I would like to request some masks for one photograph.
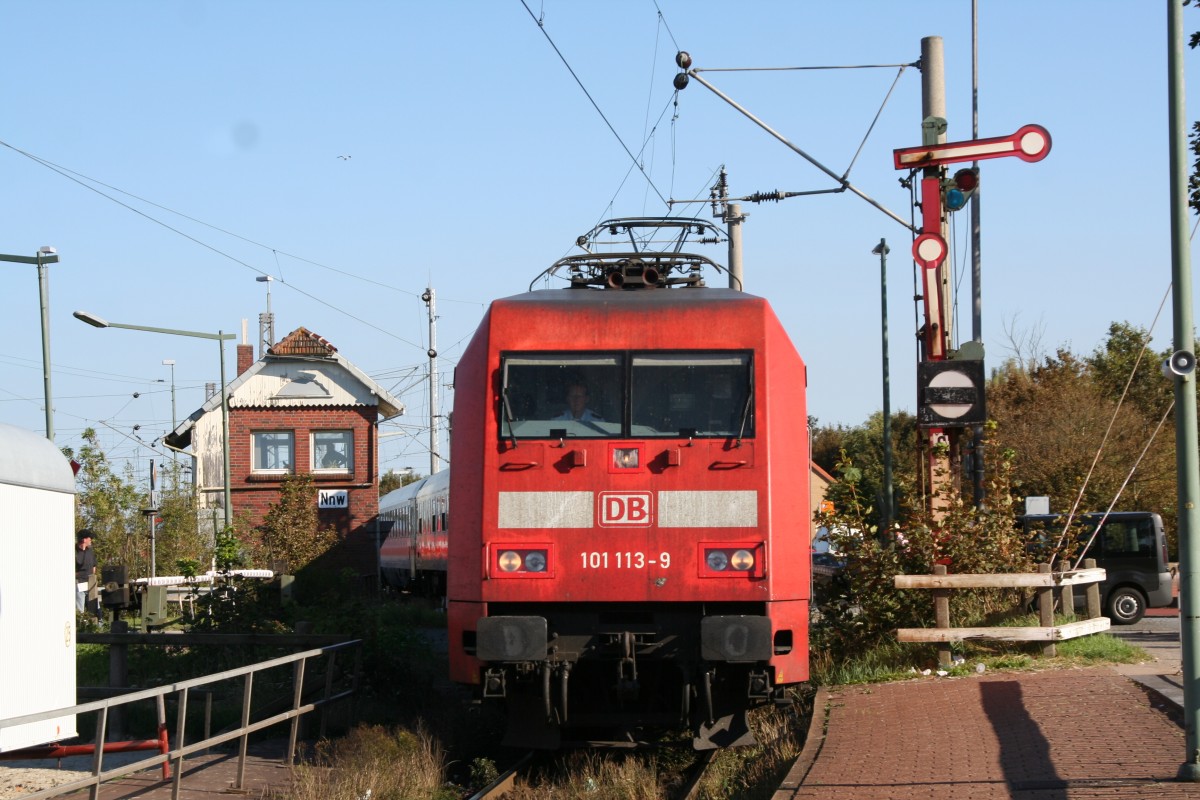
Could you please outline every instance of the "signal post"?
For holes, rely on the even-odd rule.
[[[894,150],[894,167],[899,170],[923,170],[918,192],[922,219],[919,233],[913,241],[912,256],[920,268],[925,322],[920,332],[921,350],[918,372],[918,423],[922,430],[922,469],[927,481],[931,508],[935,513],[946,506],[947,490],[956,480],[959,462],[959,437],[964,427],[982,425],[985,421],[983,346],[975,341],[951,351],[951,281],[947,264],[946,215],[964,207],[978,186],[978,169],[964,166],[947,179],[948,165],[1012,156],[1031,163],[1044,159],[1052,147],[1048,130],[1038,125],[1025,125],[1011,135],[946,143],[941,37],[922,39],[923,98],[922,146]]]

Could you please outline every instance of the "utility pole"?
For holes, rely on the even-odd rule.
[[[933,145],[946,143],[946,110],[943,39],[939,36],[929,36],[921,39],[922,105],[922,145]],[[922,361],[941,361],[948,357],[947,349],[952,341],[951,286],[948,261],[944,259],[934,268],[922,267],[926,308],[936,308],[936,313],[926,316]],[[949,487],[953,473],[952,465],[958,441],[957,431],[933,427],[923,430],[921,444],[924,468],[928,476],[929,507],[935,514],[947,504]],[[935,165],[923,169],[923,187],[935,178],[940,191],[941,166]],[[946,238],[945,224],[942,220],[940,233],[943,243]],[[930,202],[930,198],[923,198],[924,203]]]
[[[436,318],[435,293],[432,287],[428,287],[420,298],[426,303],[428,310],[429,340],[429,348],[427,352],[429,359],[429,431],[430,475],[437,473],[441,467],[438,425],[438,368],[436,342]]]
[[[980,196],[977,191],[970,199],[970,219],[972,263],[972,341],[978,343],[979,355],[983,355],[982,321]],[[984,435],[984,425],[973,426],[971,469],[975,507],[980,507],[985,500]],[[978,89],[978,0],[972,0],[972,139],[979,139]],[[978,173],[979,161],[973,161],[972,168]]]
[[[1195,537],[1200,533],[1200,465],[1197,452],[1197,411],[1195,381],[1195,348],[1192,307],[1192,284],[1188,222],[1188,152],[1184,81],[1184,43],[1181,0],[1168,0],[1168,83],[1169,105],[1170,225],[1172,257],[1173,354],[1167,365],[1174,381],[1179,555],[1180,632],[1183,679],[1185,734],[1185,760],[1177,772],[1179,780],[1200,781],[1200,739],[1197,716],[1200,694],[1197,671],[1200,666],[1200,652],[1197,637],[1200,632],[1200,587],[1196,583],[1200,569],[1200,544]]]

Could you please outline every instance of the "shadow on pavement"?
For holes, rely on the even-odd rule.
[[[995,733],[1000,747],[1000,765],[1011,792],[1037,790],[1039,800],[1066,800],[1068,784],[1058,775],[1050,753],[1050,743],[1025,707],[1021,685],[1015,681],[994,681],[979,683],[983,710]]]

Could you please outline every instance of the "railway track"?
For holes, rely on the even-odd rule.
[[[700,751],[697,761],[690,770],[678,796],[679,800],[698,800],[704,777],[709,767],[717,754],[717,750]]]
[[[470,796],[467,800],[496,800],[514,789],[516,779],[535,763],[536,751],[530,751],[522,756],[510,767],[489,784]],[[674,796],[675,800],[695,800],[699,798],[704,778],[718,751],[712,750],[699,753],[696,761],[689,769],[678,791]]]
[[[518,759],[511,767],[502,773],[493,781],[468,798],[468,800],[495,800],[503,796],[514,788],[516,778],[522,770],[529,766],[535,755],[535,751],[529,751]]]

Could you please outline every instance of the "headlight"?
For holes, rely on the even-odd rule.
[[[735,570],[742,571],[750,570],[754,565],[754,556],[750,551],[743,549],[738,549],[733,555],[730,563]]]
[[[709,577],[727,579],[758,579],[765,578],[766,561],[764,546],[758,543],[740,542],[704,542],[699,544],[699,577]]]
[[[706,557],[706,561],[709,568],[714,571],[723,571],[728,567],[729,560],[725,553],[719,550],[708,551]]]
[[[496,547],[493,564],[489,571],[489,575],[494,578],[516,579],[527,578],[553,578],[553,562],[551,549],[548,545],[540,544],[529,546],[518,545],[514,546],[501,544]]]

